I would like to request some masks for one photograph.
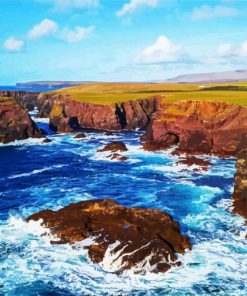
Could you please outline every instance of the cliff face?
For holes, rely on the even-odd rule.
[[[148,149],[164,149],[176,144],[178,152],[197,153],[214,153],[220,155],[234,155],[239,151],[247,146],[247,107],[240,106],[221,102],[185,101],[183,102],[167,103],[163,103],[159,111],[155,113],[151,122],[143,138],[145,142],[144,146]]]
[[[37,100],[39,93],[37,92],[16,91],[15,91],[0,91],[0,97],[9,97],[13,98],[26,109],[30,111],[34,110],[34,109],[37,105]]]
[[[132,269],[136,273],[145,273],[147,270],[155,272],[165,272],[172,266],[180,265],[176,253],[184,254],[186,249],[191,249],[189,239],[181,234],[178,222],[173,221],[169,215],[159,210],[139,208],[127,208],[119,204],[112,200],[89,200],[69,205],[64,208],[57,211],[45,210],[28,217],[26,221],[43,219],[43,226],[50,228],[51,232],[58,240],[51,241],[58,244],[79,242],[88,238],[92,239],[87,247],[89,257],[93,262],[98,263],[104,268],[104,265],[111,266],[111,272],[121,273],[125,270]],[[108,251],[107,263],[104,258]]]
[[[235,175],[235,183],[234,192],[232,197],[234,201],[234,212],[241,215],[247,219],[247,149],[245,149],[238,153],[238,159],[236,164],[237,172]]]
[[[19,140],[26,139],[30,137],[40,137],[42,136],[40,131],[34,122],[33,122],[28,113],[23,107],[16,103],[16,101],[10,98],[4,100],[0,100],[0,143],[7,143],[15,140]]]
[[[161,98],[155,97],[120,103],[116,102],[115,104],[94,104],[72,100],[68,94],[58,94],[54,95],[48,94],[41,94],[38,98],[39,112],[40,116],[49,116],[51,126],[54,130],[62,132],[70,132],[79,127],[103,130],[119,130],[124,129],[131,130],[137,128],[145,129],[151,119],[151,115],[158,110],[158,105]]]

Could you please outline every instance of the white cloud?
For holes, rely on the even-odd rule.
[[[74,30],[70,30],[66,29],[62,32],[62,39],[63,39],[70,43],[78,42],[89,37],[89,36],[92,32],[94,29],[94,27],[92,26],[86,28],[84,27],[76,26]]]
[[[236,49],[234,45],[230,43],[227,43],[219,45],[217,51],[219,56],[222,57],[228,57],[236,54]]]
[[[218,6],[212,7],[207,5],[203,5],[203,6],[194,8],[191,14],[191,18],[195,20],[210,19],[216,18],[219,17],[230,17],[239,15],[239,11],[236,8],[223,6]]]
[[[24,45],[24,41],[20,40],[15,39],[17,38],[11,37],[7,39],[4,43],[4,47],[7,51],[12,52],[20,52],[22,49]]]
[[[173,44],[166,36],[160,35],[162,36],[159,36],[154,44],[144,49],[139,53],[136,55],[135,60],[136,63],[151,64],[166,62],[174,62],[178,60],[181,47],[180,45]]]
[[[247,41],[246,41],[241,45],[240,52],[240,56],[245,57],[247,56]]]
[[[57,30],[57,24],[53,21],[48,19],[44,19],[38,24],[33,27],[28,33],[28,38],[32,39],[36,39],[41,37],[50,35],[56,32]]]
[[[72,9],[80,9],[97,8],[100,6],[98,0],[37,0],[38,2],[43,3],[51,4],[55,10],[63,12],[65,12]]]
[[[158,6],[159,2],[159,0],[130,0],[130,2],[123,5],[123,7],[115,14],[120,17],[121,17],[131,13],[141,7],[151,7],[153,8]]]

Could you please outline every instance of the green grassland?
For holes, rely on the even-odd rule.
[[[145,98],[155,96],[164,96],[163,100],[166,101],[172,102],[184,100],[203,100],[222,101],[242,105],[247,105],[247,82],[238,82],[234,83],[208,84],[179,84],[157,83],[92,83],[61,89],[55,93],[66,93],[71,95],[72,99],[97,104],[111,104],[115,102],[123,102],[135,99]]]

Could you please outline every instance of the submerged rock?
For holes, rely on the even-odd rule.
[[[103,148],[97,151],[100,152],[104,152],[108,151],[115,152],[123,152],[128,150],[126,146],[123,142],[118,141],[114,141],[108,144]]]
[[[110,155],[106,157],[109,158],[112,160],[115,160],[124,161],[128,160],[128,157],[122,155],[117,153],[112,153],[114,154],[110,154]]]
[[[232,197],[234,201],[234,212],[241,215],[247,219],[247,149],[243,149],[238,155],[238,159],[236,165],[237,171],[235,175],[235,183],[234,192],[232,196]]]
[[[148,270],[154,272],[165,272],[172,266],[176,266],[180,264],[177,259],[176,253],[184,254],[186,249],[192,249],[189,240],[186,236],[181,235],[178,222],[173,221],[169,215],[159,210],[139,208],[127,208],[109,199],[85,201],[67,206],[57,211],[45,210],[28,217],[26,221],[43,219],[42,226],[50,228],[51,233],[59,240],[54,240],[53,244],[68,243],[72,244],[90,238],[88,249],[88,255],[93,262],[98,263],[104,268],[112,272],[121,273],[125,270],[131,269],[136,273],[144,273]]]
[[[49,143],[53,141],[47,138],[46,138],[41,142],[44,143]]]
[[[114,133],[110,131],[106,131],[105,134],[107,136],[111,136],[116,135]]]

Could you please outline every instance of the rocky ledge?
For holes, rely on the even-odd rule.
[[[36,125],[29,116],[28,112],[13,99],[4,97],[5,98],[0,98],[0,143],[7,143],[16,140],[21,140],[26,139],[30,137],[40,137],[42,136],[41,132]]]
[[[238,159],[236,165],[237,171],[235,175],[235,184],[233,196],[232,195],[234,202],[234,212],[241,215],[247,219],[247,149],[246,149],[244,150],[243,150],[237,155]]]
[[[150,150],[165,149],[175,145],[178,147],[176,149],[179,153],[184,152],[192,154],[214,154],[224,156],[236,155],[236,153],[247,146],[247,107],[220,102],[206,101],[182,101],[180,102],[168,103],[168,102],[161,104],[159,111],[155,113],[151,122],[146,132],[142,138],[144,142],[144,148]]]
[[[45,210],[28,217],[26,221],[35,220],[33,221],[43,220],[42,225],[49,228],[52,235],[57,239],[51,242],[57,244],[73,244],[90,238],[88,246],[87,244],[89,258],[94,262],[111,271],[117,273],[121,273],[126,270],[132,269],[136,273],[144,273],[148,270],[154,272],[165,272],[172,266],[176,266],[180,265],[176,253],[184,254],[186,249],[191,249],[189,239],[181,234],[178,222],[173,221],[169,215],[159,210],[139,208],[127,208],[119,204],[112,200],[105,199],[101,200],[84,201],[67,206],[57,211]]]

